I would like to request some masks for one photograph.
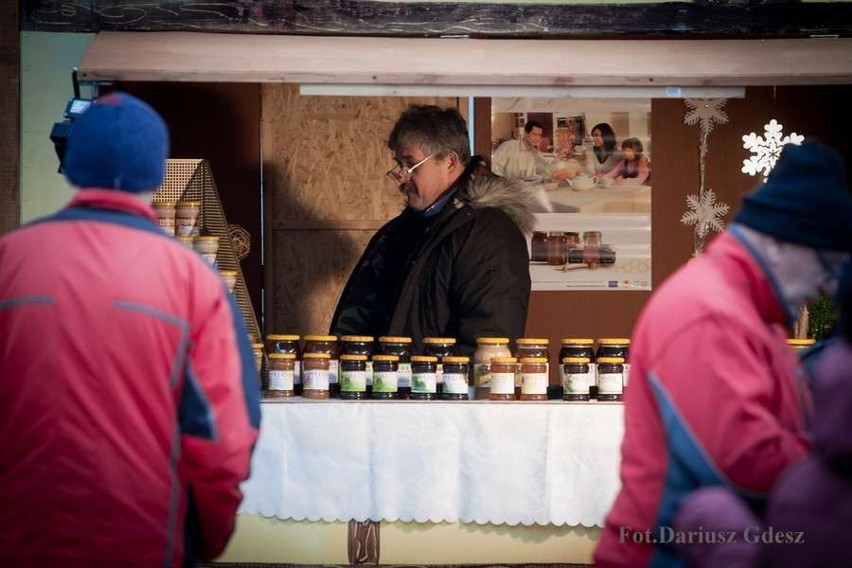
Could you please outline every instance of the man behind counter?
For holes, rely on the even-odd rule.
[[[504,178],[489,173],[478,157],[471,158],[466,122],[456,109],[433,106],[411,106],[400,115],[387,140],[397,165],[388,174],[407,198],[405,210],[376,233],[353,271],[343,291],[332,320],[331,332],[337,334],[397,335],[413,337],[412,352],[422,352],[422,338],[431,336],[456,337],[458,353],[470,355],[476,347],[476,336],[506,336],[514,339],[523,335],[530,292],[528,257],[525,235],[532,230],[531,194]]]

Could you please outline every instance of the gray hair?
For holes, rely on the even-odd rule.
[[[469,163],[471,156],[466,122],[459,112],[453,108],[444,108],[434,105],[410,105],[399,117],[390,134],[387,144],[390,149],[395,152],[410,143],[419,144],[424,153],[442,156],[452,153],[457,154],[464,166]]]

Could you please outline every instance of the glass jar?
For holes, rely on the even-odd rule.
[[[786,340],[787,345],[792,349],[799,355],[804,351],[812,347],[816,344],[816,339],[798,339],[792,338]]]
[[[626,389],[628,383],[630,367],[629,362],[629,347],[632,341],[628,338],[600,338],[598,341],[598,348],[596,354],[596,358],[605,357],[619,357],[623,358],[624,376],[623,385]]]
[[[295,354],[291,353],[270,353],[268,357],[269,361],[269,383],[267,394],[270,398],[283,398],[295,396],[294,381]]]
[[[550,231],[547,236],[548,257],[547,260],[548,265],[564,265],[567,261],[567,240],[564,232],[558,231]]]
[[[301,360],[302,352],[300,344],[301,335],[293,334],[270,334],[266,336],[266,344],[267,348],[270,353],[281,353],[286,354],[291,353],[295,355],[294,372],[294,389],[296,395],[302,395],[302,385]]]
[[[379,338],[379,350],[381,354],[390,355],[394,355],[398,357],[398,398],[406,399],[410,396],[411,388],[412,371],[411,364],[411,350],[412,338],[401,336],[384,336]]]
[[[516,341],[516,347],[514,356],[520,360],[524,358],[544,358],[546,368],[544,372],[549,381],[549,339],[545,338],[518,338]],[[521,367],[519,364],[516,377],[516,398],[521,399],[522,389],[522,372]]]
[[[336,335],[305,335],[305,340],[303,356],[310,353],[323,353],[328,355],[329,369],[328,367],[329,387],[329,397],[335,397],[339,396],[339,347]]]
[[[425,354],[438,357],[436,374],[437,378],[437,392],[440,398],[443,386],[443,357],[454,355],[456,340],[455,338],[427,337],[423,339]]]
[[[584,357],[589,359],[589,363],[588,374],[586,379],[592,386],[590,393],[590,398],[594,398],[597,389],[596,382],[596,355],[594,349],[594,340],[590,338],[564,338],[560,340],[561,346],[559,354],[559,361],[563,361],[565,357]],[[564,389],[566,378],[564,364],[559,365],[559,383]],[[565,392],[563,391],[563,399]]]
[[[444,382],[441,397],[444,400],[469,400],[469,388],[468,383],[470,358],[466,356],[446,356],[442,358],[443,368],[443,378]]]
[[[481,337],[476,339],[477,343],[477,348],[474,353],[473,358],[473,374],[471,383],[474,387],[474,399],[489,399],[491,382],[491,373],[490,368],[491,362],[494,357],[511,357],[511,352],[509,348],[509,338],[501,337]]]
[[[531,238],[531,244],[530,259],[534,262],[548,262],[548,234],[543,231],[534,231]]]
[[[196,236],[193,240],[193,248],[210,266],[217,267],[217,257],[219,245],[219,236]]]
[[[329,353],[309,352],[303,353],[303,395],[305,398],[318,399],[329,399],[329,393],[330,379],[329,377],[330,357]]]
[[[193,236],[198,234],[197,225],[198,218],[201,210],[201,201],[178,201],[176,204],[176,235],[181,236]]]
[[[417,400],[435,400],[437,397],[437,365],[438,357],[429,355],[423,356],[411,356],[412,372],[412,381],[410,398]]]
[[[349,354],[345,353],[340,355],[340,398],[347,400],[360,400],[368,397],[367,390],[367,364],[368,356],[365,354]]]
[[[341,354],[362,355],[367,356],[366,365],[366,389],[367,396],[371,392],[372,386],[372,376],[373,372],[372,367],[372,357],[374,353],[374,337],[370,336],[350,335],[345,335],[340,337],[341,350]]]
[[[624,359],[621,357],[598,357],[597,362],[597,399],[600,401],[620,401],[623,399]]]
[[[398,355],[385,355],[379,354],[373,356],[373,386],[371,395],[373,399],[398,399],[399,361]]]
[[[513,357],[492,357],[490,365],[490,379],[489,400],[515,400],[515,376],[517,359]]]
[[[176,236],[176,202],[170,201],[153,201],[152,206],[158,220],[158,224],[163,231],[171,236]]]
[[[563,375],[563,399],[566,401],[586,401],[590,400],[591,390],[595,383],[595,377],[589,373],[590,363],[590,357],[566,357],[562,359]]]
[[[522,382],[520,390],[520,400],[532,401],[543,400],[547,400],[548,381],[549,377],[547,372],[548,366],[548,359],[545,357],[524,357],[520,359],[520,369],[522,378]]]

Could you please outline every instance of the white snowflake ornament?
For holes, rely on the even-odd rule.
[[[688,110],[684,117],[684,124],[691,125],[698,123],[703,135],[706,136],[712,131],[714,124],[724,124],[728,122],[728,116],[726,112],[723,108],[727,103],[727,99],[684,99],[684,103]]]
[[[686,225],[694,225],[697,236],[702,239],[708,235],[711,231],[720,232],[724,230],[725,225],[722,219],[731,209],[726,203],[716,201],[716,195],[711,189],[707,189],[700,195],[690,195],[686,197],[688,209],[681,217],[681,222]]]
[[[772,119],[768,124],[764,125],[765,133],[765,138],[757,135],[753,132],[742,137],[744,143],[743,147],[754,154],[743,162],[742,172],[754,176],[762,173],[764,183],[770,172],[774,167],[781,153],[783,146],[790,143],[800,145],[804,140],[804,136],[797,134],[793,132],[786,136],[782,135],[783,125]]]

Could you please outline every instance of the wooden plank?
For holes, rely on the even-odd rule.
[[[20,196],[19,192],[20,138],[20,36],[18,32],[18,5],[14,1],[0,16],[0,70],[0,90],[4,94],[0,99],[0,145],[4,150],[0,155],[0,211],[0,235],[12,230],[20,225]]]
[[[82,80],[207,81],[313,84],[389,85],[556,86],[677,86],[681,87],[740,86],[852,83],[852,39],[700,40],[494,40],[348,37],[344,38],[175,32],[143,33],[101,32],[79,65]]]
[[[820,2],[716,0],[631,3],[618,2],[545,4],[470,2],[465,3],[331,0],[250,2],[235,0],[189,2],[128,0],[24,0],[22,24],[24,30],[88,32],[156,30],[280,34],[400,36],[541,37],[683,36],[742,37],[808,37],[815,34],[848,36],[852,28],[852,6],[846,2]]]
[[[379,219],[375,220],[369,219],[362,220],[356,219],[352,220],[348,219],[275,219],[272,223],[272,227],[274,231],[285,230],[314,231],[331,230],[370,231],[375,231],[388,222],[387,219]]]

